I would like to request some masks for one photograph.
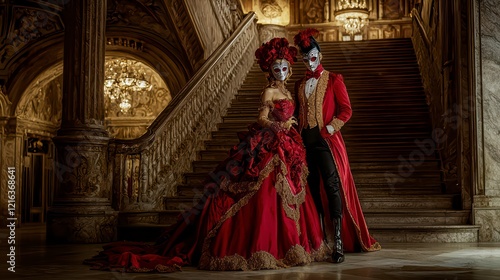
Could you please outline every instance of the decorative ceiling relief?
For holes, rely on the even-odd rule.
[[[51,13],[46,10],[41,10],[30,8],[13,8],[13,18],[10,23],[9,29],[6,38],[1,42],[0,55],[0,64],[4,64],[8,57],[12,56],[31,41],[43,36],[63,29],[62,19],[57,14]]]
[[[153,31],[166,37],[169,42],[176,42],[176,39],[167,25],[164,21],[166,16],[163,6],[159,4],[159,1],[147,0],[108,0],[107,11],[107,24],[113,26],[127,26],[136,28],[141,27]]]

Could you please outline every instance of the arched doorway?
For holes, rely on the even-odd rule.
[[[18,158],[22,158],[18,195],[21,199],[18,207],[21,211],[21,223],[34,223],[45,222],[45,214],[52,202],[55,186],[61,178],[57,177],[58,164],[55,160],[55,149],[51,139],[55,136],[61,124],[62,102],[62,62],[40,73],[35,80],[27,86],[15,110],[16,130],[22,143],[16,151]],[[146,62],[132,57],[115,54],[106,58],[105,87],[105,113],[106,127],[111,138],[128,139],[137,138],[146,132],[148,126],[156,118],[172,99],[170,89],[157,71]]]

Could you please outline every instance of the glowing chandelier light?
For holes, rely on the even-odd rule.
[[[105,66],[105,80],[104,87],[105,95],[109,98],[112,103],[118,104],[121,112],[127,114],[133,105],[133,101],[138,92],[151,90],[152,86],[151,81],[151,77],[140,63],[133,60],[122,58],[114,58],[112,59],[106,59]]]
[[[337,2],[337,9],[335,12],[335,19],[339,21],[343,22],[343,26],[347,33],[351,35],[351,36],[355,34],[360,33],[361,29],[366,23],[368,19],[369,12],[367,8],[366,0],[341,0]]]

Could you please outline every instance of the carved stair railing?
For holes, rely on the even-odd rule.
[[[211,56],[178,94],[174,98],[151,125],[145,135],[137,139],[129,140],[115,140],[110,143],[110,169],[113,173],[113,208],[122,211],[136,211],[159,210],[162,206],[162,197],[175,195],[176,187],[182,180],[182,174],[190,170],[191,164],[199,150],[225,114],[230,103],[254,63],[254,52],[258,46],[258,34],[255,13],[248,13],[239,26],[233,33]]]

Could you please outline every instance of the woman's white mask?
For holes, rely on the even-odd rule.
[[[278,59],[271,65],[273,75],[275,79],[281,81],[285,81],[289,73],[289,64],[287,60],[283,59]]]
[[[308,53],[303,55],[303,61],[307,69],[314,72],[316,69],[320,64],[319,50],[315,47],[308,52]]]

